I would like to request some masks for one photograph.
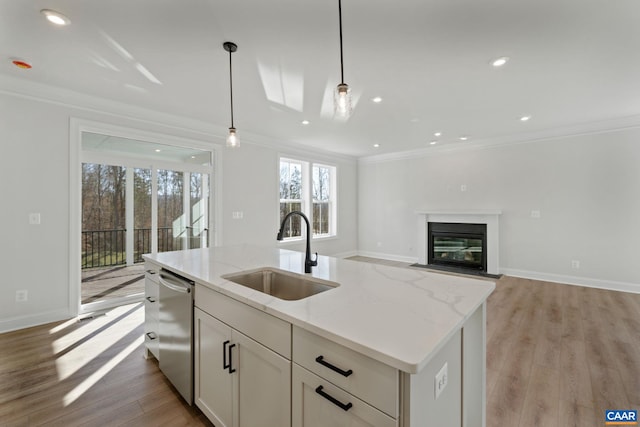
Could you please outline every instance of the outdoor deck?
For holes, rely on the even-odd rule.
[[[119,266],[99,267],[82,270],[82,283],[81,290],[82,304],[100,301],[116,297],[122,297],[137,293],[144,293],[144,263],[140,263],[132,266]]]

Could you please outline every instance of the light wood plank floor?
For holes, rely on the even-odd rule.
[[[604,425],[604,409],[640,409],[640,295],[548,283],[504,276],[498,281],[496,291],[489,297],[487,315],[487,391],[488,395],[487,426],[534,427],[594,427]],[[161,373],[155,361],[143,359],[143,304],[133,304],[109,311],[106,315],[87,320],[59,322],[0,335],[0,426],[90,426],[101,425],[158,426],[211,426],[200,411],[185,404]],[[383,262],[390,265],[408,267],[406,263]],[[359,261],[382,262],[359,257]]]
[[[112,298],[116,298],[128,296],[138,293],[144,293],[144,264],[140,263],[129,266],[120,266],[100,267],[82,270],[81,298],[83,304],[108,300]]]

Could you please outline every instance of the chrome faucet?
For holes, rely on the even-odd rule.
[[[316,255],[315,260],[311,260],[310,244],[311,234],[312,233],[309,221],[305,214],[299,211],[290,211],[284,218],[280,226],[280,229],[277,235],[277,240],[279,241],[283,240],[283,236],[285,224],[291,215],[300,215],[304,220],[307,226],[306,239],[305,267],[305,273],[312,273],[312,266],[317,266],[317,259],[318,255],[316,251]]]

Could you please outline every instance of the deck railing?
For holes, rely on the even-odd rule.
[[[126,264],[126,229],[114,229],[112,230],[98,230],[82,231],[82,268],[122,265]],[[136,228],[134,231],[134,263],[143,262],[142,254],[151,252],[151,228]],[[158,230],[158,252],[174,251],[174,240],[172,227],[160,227]]]

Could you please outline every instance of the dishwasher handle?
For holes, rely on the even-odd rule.
[[[174,291],[187,294],[191,292],[191,285],[184,282],[178,281],[170,276],[161,273],[159,279],[159,283],[164,286]]]

